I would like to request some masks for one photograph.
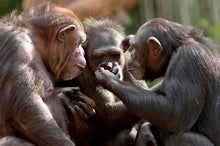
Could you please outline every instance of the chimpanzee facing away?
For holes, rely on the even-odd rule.
[[[54,81],[62,79],[68,80],[78,76],[86,65],[83,48],[80,45],[85,42],[86,37],[81,22],[73,12],[67,9],[61,8],[49,3],[37,7],[18,14],[14,13],[0,20],[0,86],[0,145],[14,145],[18,146],[23,145],[35,145],[44,146],[48,145],[53,146],[71,146],[75,145],[69,138],[65,132],[65,120],[61,117],[66,114],[60,107],[52,108],[56,105],[51,105],[50,101],[57,100],[54,96],[58,96],[54,89],[53,85]],[[61,107],[61,103],[54,103]],[[49,110],[49,108],[55,109],[56,111]],[[58,113],[58,115],[54,115],[54,113]],[[62,121],[57,121],[58,118]]]
[[[134,37],[131,37],[127,43],[134,47],[137,54],[140,65],[144,69],[145,73],[144,79],[153,79],[164,75],[164,80],[158,92],[150,92],[137,87],[127,82],[119,80],[112,73],[101,66],[99,66],[95,73],[98,81],[107,89],[113,92],[118,97],[119,97],[131,112],[136,115],[147,120],[161,129],[159,145],[172,146],[205,146],[220,145],[220,128],[219,124],[220,120],[220,106],[219,102],[220,94],[220,57],[211,41],[207,38],[198,30],[192,27],[186,26],[159,18],[149,21],[141,26]]]

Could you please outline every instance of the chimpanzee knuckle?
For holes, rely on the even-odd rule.
[[[83,108],[85,110],[87,110],[91,107],[89,105],[84,103],[81,101],[79,101],[79,106]]]
[[[113,66],[112,62],[103,62],[104,64],[104,66],[103,66],[105,70],[107,70],[111,71],[112,70],[112,66]]]
[[[112,71],[112,73],[116,74],[119,73],[120,68],[117,66],[115,66]]]
[[[84,94],[80,91],[79,90],[76,94],[78,95],[76,96],[83,100],[83,97],[87,95]]]
[[[80,106],[81,107],[82,107],[85,112],[90,116],[93,116],[95,114],[93,108],[89,105],[82,102],[79,102]]]
[[[119,80],[121,76],[120,75],[120,74],[117,74],[116,76]]]
[[[80,87],[69,87],[71,91],[72,89],[72,93],[76,93],[76,92],[80,91]]]
[[[75,105],[75,109],[77,113],[81,118],[85,120],[89,118],[89,117],[85,111],[80,107],[77,105]]]
[[[80,90],[79,87],[66,87],[62,88],[60,88],[55,92],[60,94],[56,94],[58,95],[62,95],[62,93],[64,97],[65,96],[70,97],[75,96],[76,92],[78,92]]]
[[[100,70],[96,70],[95,73],[96,79],[99,80],[101,79],[100,74]]]
[[[70,103],[68,98],[67,98],[64,96],[61,97],[63,98],[60,98],[61,103],[65,106],[68,107]]]
[[[70,110],[73,116],[74,115],[76,114],[75,108],[75,105],[71,104],[68,104],[67,106],[68,110]]]
[[[96,105],[94,100],[83,94],[84,95],[80,97],[84,102],[94,108],[95,106]]]
[[[87,95],[83,94],[80,90],[75,93],[73,95],[74,98],[72,99],[78,100],[82,100],[82,96],[83,97]]]
[[[72,87],[66,87],[63,91],[64,94],[68,95],[72,95],[73,93]]]
[[[62,101],[64,99],[66,99],[66,95],[62,93],[59,93],[52,95],[56,98],[60,99]]]

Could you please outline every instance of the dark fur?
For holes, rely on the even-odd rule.
[[[59,100],[59,96],[53,88],[54,81],[63,78],[62,70],[75,74],[65,66],[70,66],[79,62],[74,62],[70,59],[73,52],[78,46],[74,45],[80,43],[81,33],[83,33],[83,29],[80,20],[69,10],[60,8],[51,4],[45,4],[38,7],[30,9],[20,14],[15,12],[8,16],[7,16],[0,21],[0,69],[0,140],[1,145],[19,145],[23,140],[35,144],[40,146],[51,145],[58,145],[73,146],[74,144],[69,138],[67,134],[67,123],[64,110]],[[63,42],[59,42],[57,38],[61,29],[73,23],[79,32],[75,31],[74,33],[76,39],[69,44],[69,39],[64,38]],[[65,31],[66,35],[70,35],[71,34]],[[78,74],[80,69],[75,73]],[[79,55],[75,55],[77,59]]]
[[[161,145],[173,146],[180,145],[207,146],[216,145],[220,145],[220,129],[219,125],[220,117],[219,112],[220,114],[219,98],[220,94],[220,57],[212,43],[208,38],[204,37],[202,33],[193,27],[185,26],[162,19],[154,19],[141,26],[136,35],[130,42],[138,50],[139,62],[145,70],[145,79],[152,79],[164,75],[164,80],[158,92],[151,93],[151,92],[141,89],[129,83],[118,80],[110,74],[99,70],[96,71],[96,76],[102,84],[105,87],[111,91],[121,99],[131,112],[138,116],[147,120],[157,126],[161,129]],[[151,36],[157,37],[164,49],[164,55],[166,59],[163,66],[157,72],[153,72],[152,68],[150,68],[148,51],[147,40]],[[153,66],[157,67],[158,63],[154,63]]]
[[[98,65],[103,64],[107,64],[107,62],[112,62],[116,61],[119,65],[118,69],[126,71],[125,60],[122,47],[120,49],[120,44],[124,37],[123,28],[117,23],[108,19],[102,19],[98,20],[94,19],[87,19],[84,24],[85,31],[87,35],[87,40],[85,46],[86,57],[87,63],[87,67],[80,76],[75,79],[72,83],[79,85],[83,93],[94,100],[96,104],[95,109],[97,114],[86,121],[79,122],[81,126],[75,126],[73,129],[77,132],[73,132],[74,137],[79,140],[79,145],[96,145],[119,145],[123,143],[128,143],[132,140],[129,140],[129,132],[131,129],[131,125],[138,119],[131,114],[117,97],[107,90],[103,89],[95,79],[94,72]],[[104,53],[103,58],[97,56],[92,56],[92,52],[101,48],[105,49]],[[108,52],[113,50],[114,48],[118,49],[120,57],[115,56]],[[125,128],[129,128],[125,132],[121,132],[117,134]],[[76,120],[72,119],[72,123]],[[81,125],[84,123],[84,126]],[[124,79],[126,78],[124,75]]]

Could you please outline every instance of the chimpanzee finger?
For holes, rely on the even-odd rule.
[[[74,107],[79,116],[84,120],[88,119],[89,117],[85,111],[84,113],[84,110],[80,107],[77,105],[74,106]]]
[[[112,71],[118,79],[122,80],[123,78],[122,74],[122,70],[118,64],[116,63],[115,62],[112,70]]]
[[[80,89],[79,87],[63,87],[65,88],[60,88],[56,91],[62,93],[69,97],[74,96],[78,91],[79,93]]]
[[[70,111],[71,111],[72,115],[76,116],[76,111],[74,107],[69,105],[67,106]]]
[[[63,88],[59,88],[58,87],[57,92],[64,92],[62,93],[69,92],[73,92],[74,93],[79,91],[81,89],[78,87],[61,87]]]
[[[102,84],[106,83],[107,82],[112,78],[116,78],[115,75],[116,74],[114,74],[108,70],[106,70],[102,67],[99,66],[95,72],[96,79]]]
[[[106,71],[104,67],[100,67],[100,72],[105,72]]]
[[[82,107],[85,112],[90,116],[91,116],[95,115],[95,111],[92,107],[87,104],[80,101],[79,102],[80,107]]]
[[[113,66],[113,67],[111,72],[115,74],[115,75],[118,74],[119,70],[119,66],[117,65]]]
[[[106,68],[104,68],[108,70],[111,71],[113,67],[113,63],[112,62],[108,62],[106,65]]]
[[[120,73],[116,74],[116,76],[119,80],[120,79],[121,75],[119,74]]]
[[[65,92],[69,95],[74,96],[79,92],[80,92],[80,88],[78,87],[70,87],[70,91],[69,92]]]
[[[82,93],[81,92],[80,98],[87,104],[94,108],[96,104],[95,104],[94,100],[90,98]]]
[[[99,66],[96,70],[95,72],[96,78],[100,80],[104,77],[105,73],[106,72],[108,71],[103,68],[105,67]]]
[[[71,103],[69,99],[65,97],[66,96],[62,94],[63,96],[60,96],[60,99],[62,104],[69,109],[73,108],[74,105]]]

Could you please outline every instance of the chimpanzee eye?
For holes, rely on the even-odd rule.
[[[97,60],[101,60],[104,56],[103,54],[99,54],[92,57]]]
[[[120,55],[122,54],[118,53],[111,53],[111,58],[120,59]]]

